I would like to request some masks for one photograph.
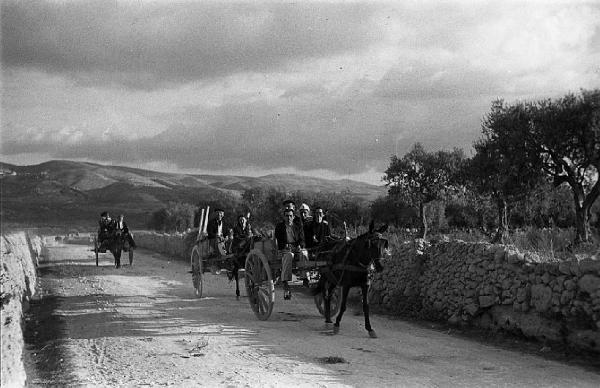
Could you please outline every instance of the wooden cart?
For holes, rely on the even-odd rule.
[[[110,239],[106,239],[99,242],[97,235],[93,237],[93,245],[92,250],[95,254],[96,264],[97,267],[99,264],[99,253],[106,253]],[[130,247],[129,243],[126,238],[123,247],[123,251],[128,253],[130,266],[132,266],[134,257],[134,250]]]
[[[250,250],[245,259],[244,274],[246,291],[251,309],[259,320],[267,320],[271,315],[275,300],[275,282],[281,271],[282,263],[277,251],[275,238],[265,237],[255,238],[251,240]],[[203,237],[203,230],[206,226],[208,219],[207,215],[209,210],[207,207],[206,212],[202,208],[201,219],[201,225],[199,231],[199,238],[191,253],[191,267],[193,287],[197,296],[201,297],[203,293],[203,273],[210,272],[209,268],[227,268],[230,264],[226,261],[235,259],[233,254],[228,254],[223,251],[216,252],[220,246],[211,246],[212,242]],[[330,265],[326,260],[310,260],[306,262],[298,262],[294,261],[292,271],[301,273],[310,272],[316,275],[308,285],[309,289],[317,282],[320,275],[320,269]],[[331,297],[331,315],[337,314],[341,298],[340,289],[336,288]],[[314,301],[320,314],[324,316],[324,302],[322,294],[314,296]]]

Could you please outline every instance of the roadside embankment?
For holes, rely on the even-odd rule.
[[[519,252],[509,247],[484,243],[468,243],[460,241],[442,242],[431,245],[418,241],[401,245],[386,264],[384,271],[375,275],[372,290],[372,302],[390,312],[405,313],[430,319],[443,320],[455,325],[470,325],[493,331],[501,330],[519,334],[548,343],[560,343],[576,348],[600,353],[600,260],[595,256],[559,262],[537,262],[534,255]]]
[[[26,374],[22,359],[24,344],[22,325],[23,312],[27,310],[29,299],[35,294],[37,281],[36,268],[39,260],[42,255],[45,243],[43,238],[27,232],[16,232],[3,235],[1,241],[2,263],[0,272],[1,306],[0,312],[2,360],[1,367],[1,387],[23,387],[26,382]]]

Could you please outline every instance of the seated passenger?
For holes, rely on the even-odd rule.
[[[127,225],[124,220],[124,216],[125,215],[121,214],[117,217],[117,220],[115,224],[115,229],[122,232],[125,237],[129,243],[130,247],[135,250],[136,246],[133,237],[129,230]]]
[[[110,216],[108,212],[105,211],[101,213],[101,217],[99,221],[98,241],[101,242],[109,238],[114,229],[114,223]]]
[[[306,247],[309,248],[312,246],[312,241],[310,240],[311,232],[311,226],[312,218],[310,215],[310,207],[304,202],[300,207],[300,222],[302,223],[306,242]]]
[[[250,213],[246,216],[239,214],[237,222],[233,229],[233,237],[232,250],[236,255],[240,255],[244,253],[249,246],[250,239],[253,235],[251,226],[248,220],[250,215]]]
[[[336,237],[332,236],[329,224],[324,218],[324,212],[321,206],[316,206],[314,213],[314,217],[310,227],[311,232],[312,244],[313,246],[317,246],[333,239],[337,239]]]
[[[284,299],[288,300],[292,298],[288,282],[292,280],[292,268],[294,257],[298,260],[304,261],[308,260],[307,254],[305,249],[304,232],[301,224],[294,221],[295,216],[292,209],[286,208],[283,213],[284,219],[276,225],[275,232],[275,236],[277,243],[278,252],[281,257],[282,262],[281,277],[284,289]]]
[[[210,245],[214,252],[223,255],[227,254],[224,243],[230,237],[225,235],[226,230],[223,220],[225,214],[224,210],[220,209],[215,209],[216,217],[209,221],[207,228],[207,234],[210,241]]]

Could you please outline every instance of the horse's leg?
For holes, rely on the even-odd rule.
[[[370,337],[373,338],[377,338],[377,336],[375,332],[372,328],[370,324],[369,314],[368,295],[369,284],[362,284],[361,287],[362,297],[362,301],[363,313],[365,321],[365,328],[368,332]]]
[[[238,299],[239,301],[240,295],[239,284],[239,280],[238,271],[239,269],[236,265],[233,270],[234,278],[235,278],[236,290],[236,299]]]
[[[331,323],[332,323],[331,318],[331,292],[335,285],[331,285],[326,281],[324,286],[322,290],[322,294],[324,305],[324,310],[325,322],[326,324]]]
[[[342,289],[342,298],[339,312],[337,316],[334,324],[333,333],[335,334],[339,333],[339,330],[340,322],[344,312],[345,312],[346,308],[347,297],[349,292],[350,287],[343,284]]]

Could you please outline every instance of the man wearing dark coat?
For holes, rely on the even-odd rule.
[[[309,245],[307,236],[307,246],[311,247],[320,245],[335,238],[331,234],[330,227],[328,223],[324,218],[324,211],[320,206],[316,206],[314,210],[314,216],[310,226],[310,237],[311,241]]]
[[[275,236],[277,243],[278,250],[282,260],[281,279],[283,283],[284,291],[284,299],[288,300],[291,299],[291,293],[289,287],[288,282],[292,280],[292,265],[295,257],[299,260],[308,260],[307,254],[305,248],[304,232],[302,224],[294,221],[295,216],[292,209],[286,208],[283,213],[284,219],[276,225],[275,232]]]
[[[249,212],[247,216],[240,214],[237,222],[233,229],[233,239],[232,248],[233,252],[238,255],[243,254],[248,246],[250,239],[253,235],[251,226],[248,220],[250,215]]]
[[[228,239],[228,230],[225,225],[223,219],[225,214],[224,210],[220,209],[215,209],[216,216],[208,222],[207,229],[207,236],[210,242],[209,246],[210,245],[213,250],[213,252],[222,255],[226,255],[227,253],[224,242]]]
[[[114,225],[116,230],[121,231],[128,241],[131,248],[136,248],[135,241],[134,243],[133,237],[129,230],[128,226],[124,220],[124,216],[125,215],[121,214],[117,217],[117,219]]]
[[[216,216],[210,220],[207,226],[207,233],[209,239],[216,239],[220,241],[224,241],[227,231],[224,224],[223,220],[225,212],[221,209],[216,209],[215,212]]]
[[[108,239],[113,231],[115,225],[108,212],[105,211],[101,213],[101,217],[99,221],[98,240],[100,243],[104,240]]]

